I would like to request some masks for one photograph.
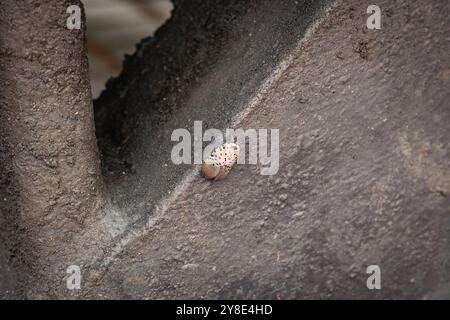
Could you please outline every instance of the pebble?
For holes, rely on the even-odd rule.
[[[304,215],[304,211],[300,211],[296,213],[292,216],[295,218],[296,217],[300,217]]]
[[[181,267],[183,271],[184,270],[193,270],[199,267],[199,264],[186,264]]]

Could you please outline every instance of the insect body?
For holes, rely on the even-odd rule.
[[[239,152],[239,145],[232,143],[225,143],[215,149],[214,150],[209,158],[205,159],[204,163],[202,167],[202,172],[204,176],[208,179],[214,179],[215,181],[222,180],[226,177],[233,166],[236,163]]]

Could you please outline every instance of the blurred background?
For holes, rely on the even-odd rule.
[[[96,99],[104,88],[106,82],[110,77],[118,75],[121,71],[124,54],[132,54],[135,50],[135,45],[143,38],[153,35],[156,30],[169,18],[173,6],[170,0],[82,0],[85,6],[87,21],[87,36],[91,83],[93,98]]]

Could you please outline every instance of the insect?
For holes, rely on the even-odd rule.
[[[232,143],[225,143],[214,149],[209,158],[205,159],[204,163],[202,167],[202,172],[204,176],[208,179],[214,179],[214,181],[222,180],[226,177],[233,166],[236,163],[239,152],[239,145]]]

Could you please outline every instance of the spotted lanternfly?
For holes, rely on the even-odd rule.
[[[215,149],[214,150],[209,158],[205,159],[204,163],[202,167],[202,172],[204,176],[208,179],[214,179],[215,181],[222,180],[225,178],[235,163],[236,163],[239,152],[239,145],[232,143],[225,143]]]

